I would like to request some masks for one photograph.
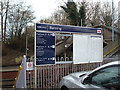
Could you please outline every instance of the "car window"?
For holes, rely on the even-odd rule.
[[[104,87],[109,89],[112,90],[112,88],[115,88],[113,90],[118,90],[119,89],[120,90],[120,66],[111,66],[113,67],[109,67],[102,69],[99,71],[93,74],[93,77],[91,79],[91,84]]]

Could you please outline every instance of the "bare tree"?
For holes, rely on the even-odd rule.
[[[2,41],[5,41],[6,39],[6,34],[7,20],[8,16],[9,4],[9,0],[5,1],[0,1],[1,7],[1,29]]]
[[[31,11],[30,6],[25,6],[23,2],[18,3],[20,4],[15,4],[10,7],[11,9],[9,11],[8,23],[9,29],[8,27],[9,31],[10,37],[21,37],[23,30],[26,26],[26,25],[32,21],[35,17],[33,16],[33,12]]]
[[[2,42],[3,40],[3,12],[2,14],[3,10],[3,2],[2,1],[0,2],[1,6],[0,4],[1,8],[1,15],[0,13],[1,17],[1,30]]]
[[[87,26],[92,26],[101,25],[105,25],[111,27],[112,23],[112,10],[111,3],[109,2],[105,2],[102,4],[99,2],[95,2],[97,3],[89,3],[89,6],[87,8],[87,19],[86,17],[87,22]],[[115,16],[117,12],[115,9]]]
[[[55,11],[52,15],[51,17],[50,15],[50,17],[46,19],[45,17],[45,19],[41,19],[40,21],[41,23],[45,23],[58,24],[66,25],[70,24],[70,22],[67,18],[67,15],[63,10],[59,9]]]
[[[88,7],[87,8],[86,15],[87,13],[86,18],[87,27],[88,26],[93,26],[101,24],[100,23],[100,12],[101,6],[100,2],[95,2],[97,3],[89,3]]]
[[[109,2],[105,2],[107,3],[104,3],[101,9],[101,21],[103,25],[110,26],[112,25],[112,13],[111,6]]]
[[[5,22],[4,27],[4,42],[6,39],[6,30],[7,22],[8,14],[9,4],[9,0],[8,0],[6,6],[5,19],[4,24]]]
[[[104,2],[103,4],[101,2],[85,2],[85,6],[83,1],[83,5],[85,9],[85,13],[83,14],[82,10],[80,10],[79,12],[81,12],[81,14],[83,14],[83,15],[79,15],[79,16],[77,16],[77,17],[79,17],[79,16],[84,16],[84,17],[81,18],[84,18],[85,21],[84,22],[86,24],[86,26],[90,26],[90,27],[93,27],[97,25],[106,25],[106,26],[111,26],[112,25],[112,10],[111,10],[112,8],[111,8],[111,3],[110,2]],[[71,24],[74,23],[74,25],[78,25],[76,22],[76,21],[80,21],[80,18],[78,18],[76,19],[76,16],[77,14],[74,13],[73,11],[70,10],[70,8],[67,7],[70,7],[70,4],[72,6],[72,4],[73,4],[74,7],[71,7],[72,9],[75,8],[75,12],[78,12],[79,8],[80,5],[82,7],[82,5],[81,4],[76,4],[75,2],[71,4],[69,1],[69,5],[66,4],[67,5],[62,7],[63,8],[63,10],[56,10],[56,12],[52,16],[47,19],[41,19],[41,22],[44,22],[44,23],[52,23],[52,24],[65,24],[66,25],[66,24]],[[70,14],[69,16],[68,13],[65,12],[69,12]],[[67,18],[71,16],[71,19]],[[71,23],[71,19],[73,20],[72,23]],[[77,8],[78,10],[76,11]],[[82,2],[79,2],[82,3]],[[74,13],[74,14],[71,13]],[[75,5],[74,4],[75,3]],[[77,5],[75,6],[75,5]],[[85,15],[87,15],[85,16]],[[83,10],[84,11],[84,10]],[[115,12],[116,13],[116,12]],[[75,15],[74,15],[75,14]],[[75,20],[75,21],[74,21]],[[79,25],[80,25],[80,24]]]

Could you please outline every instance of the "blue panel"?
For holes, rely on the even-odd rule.
[[[36,65],[52,64],[55,64],[55,36],[51,33],[36,32]]]
[[[56,31],[61,32],[75,33],[90,33],[97,34],[101,34],[101,32],[98,33],[98,30],[101,31],[101,29],[94,28],[90,28],[75,26],[70,26],[64,25],[60,25],[46,24],[40,24],[36,23],[36,30],[47,31],[53,31],[58,32]]]

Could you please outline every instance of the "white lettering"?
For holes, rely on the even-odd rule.
[[[62,28],[58,27],[56,27],[50,26],[50,29],[53,30],[60,30],[61,32]]]
[[[37,28],[47,29],[46,28],[48,27],[42,26],[37,26]]]

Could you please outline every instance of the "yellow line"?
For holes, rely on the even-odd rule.
[[[114,50],[118,48],[120,45],[117,46],[104,55],[104,57],[109,54]]]

